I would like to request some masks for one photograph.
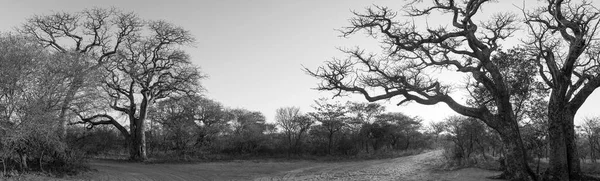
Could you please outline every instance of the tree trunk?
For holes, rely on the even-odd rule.
[[[139,161],[143,161],[147,160],[146,147],[146,143],[145,134],[144,130],[143,121],[139,120],[135,120],[130,132],[131,134],[129,142],[130,156],[130,160]]]
[[[328,136],[328,154],[331,155],[332,145],[333,136],[333,132],[330,132]]]
[[[27,156],[27,154],[23,153],[25,154],[19,154],[21,161],[21,165],[20,163],[21,169],[22,171],[26,171],[28,168],[27,159],[28,161]]]
[[[530,168],[527,163],[526,157],[526,153],[524,149],[523,144],[518,127],[517,123],[516,122],[512,123],[508,123],[509,125],[499,131],[502,142],[505,155],[505,162],[506,167],[503,174],[508,180],[514,180],[525,181],[536,180],[536,176]]]
[[[549,110],[549,128],[548,128],[550,152],[549,157],[549,161],[548,180],[576,180],[580,178],[581,174],[580,169],[580,165],[577,153],[574,126],[574,114],[569,111],[563,106],[554,106],[550,103]]]
[[[83,83],[83,76],[75,76],[72,81],[67,91],[64,99],[61,103],[61,109],[60,111],[58,121],[59,119],[59,137],[61,140],[65,140],[67,135],[67,126],[68,122],[66,118],[66,113],[77,92],[78,92],[81,87]]]
[[[287,154],[289,158],[291,156],[291,152],[293,151],[292,145],[293,147],[292,138],[292,133],[289,131],[287,131],[287,135],[288,147],[288,154]]]

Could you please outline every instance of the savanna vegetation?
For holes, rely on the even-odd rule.
[[[375,54],[359,47],[341,50],[348,58],[329,60],[316,69],[305,68],[305,72],[319,80],[318,90],[334,92],[334,98],[356,93],[370,102],[361,102],[322,98],[314,100],[311,110],[301,110],[300,105],[282,106],[275,111],[275,119],[269,122],[262,112],[225,105],[204,95],[201,83],[206,77],[185,50],[196,42],[194,36],[184,28],[163,20],[148,20],[118,9],[93,8],[73,13],[60,12],[29,17],[16,31],[0,33],[0,156],[2,176],[10,177],[20,173],[39,172],[56,175],[73,174],[87,170],[86,161],[91,158],[114,158],[142,162],[212,161],[217,160],[277,158],[286,159],[367,159],[396,157],[433,149],[444,149],[445,168],[481,167],[503,171],[499,178],[514,180],[599,180],[589,175],[600,173],[600,117],[589,117],[576,126],[574,117],[578,110],[600,84],[600,64],[597,32],[600,16],[598,9],[586,1],[546,0],[541,7],[521,10],[522,15],[507,13],[493,14],[483,21],[475,20],[485,7],[495,3],[487,0],[449,1],[435,1],[430,2],[410,1],[402,14],[386,7],[375,6],[362,11],[355,11],[349,25],[340,30],[344,38],[365,33],[380,44],[381,53]],[[389,112],[379,101],[398,101],[398,105],[410,102],[427,105],[443,103],[460,115],[426,123],[423,119],[400,112]],[[447,24],[422,27],[398,17],[420,18],[432,13],[450,15]],[[434,71],[457,71],[467,77],[458,88],[438,79]],[[502,46],[503,40],[520,35],[522,43],[515,46]],[[456,90],[468,93],[466,101],[459,101]]]

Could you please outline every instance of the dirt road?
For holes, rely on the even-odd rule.
[[[99,171],[72,178],[76,180],[261,180],[381,180],[481,180],[498,173],[479,169],[466,169],[449,172],[433,171],[431,167],[440,162],[441,151],[433,151],[417,155],[392,159],[330,163],[306,161],[274,162],[268,162],[262,161],[258,162],[248,161],[219,162],[192,164],[151,164],[104,161],[95,161],[91,163],[91,167]]]

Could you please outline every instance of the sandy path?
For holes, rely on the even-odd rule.
[[[440,163],[442,151],[433,151],[417,155],[390,159],[344,162],[334,162],[330,163],[306,161],[273,162],[259,161],[261,162],[245,161],[220,162],[189,164],[151,164],[105,161],[93,161],[90,166],[98,171],[70,179],[79,180],[193,180],[294,180],[411,180],[487,180],[484,178],[498,173],[496,172],[470,168],[456,171],[446,172],[434,171],[430,168],[434,165]]]
[[[417,181],[428,180],[489,180],[484,177],[492,176],[498,173],[495,172],[472,168],[449,172],[443,171],[435,171],[430,168],[442,162],[441,157],[442,151],[438,150],[417,155],[397,158],[393,159],[377,160],[342,163],[335,163],[321,164],[314,166],[293,170],[273,176],[269,176],[255,179],[256,180],[345,180],[398,180],[409,181],[413,180]]]

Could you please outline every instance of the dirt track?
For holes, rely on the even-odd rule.
[[[157,164],[127,163],[108,161],[95,161],[91,163],[92,168],[99,170],[73,179],[77,180],[486,180],[484,178],[498,173],[477,169],[466,169],[449,172],[441,172],[430,169],[433,165],[438,163],[442,151],[433,151],[417,155],[392,159],[329,163],[305,161],[287,162],[260,162],[244,161],[222,162],[191,164]]]

